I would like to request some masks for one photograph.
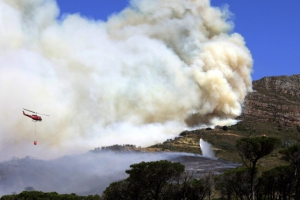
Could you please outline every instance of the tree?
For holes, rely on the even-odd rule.
[[[124,180],[119,182],[113,183],[103,192],[104,199],[116,199],[121,197],[117,196],[118,194],[123,195],[123,199],[159,199],[167,192],[162,189],[165,189],[172,180],[181,175],[184,172],[185,166],[177,162],[173,163],[169,161],[165,160],[160,160],[162,161],[143,162],[136,164],[130,165],[130,169],[125,171],[130,176]]]
[[[139,189],[136,194],[134,190],[129,190],[129,183],[128,179],[127,179],[120,181],[111,183],[105,190],[103,193],[104,199],[109,200],[118,200],[135,199],[139,199],[140,193]]]
[[[41,191],[24,191],[19,194],[9,195],[5,195],[0,198],[0,200],[39,200],[43,199],[52,200],[101,200],[101,197],[98,195],[89,195],[85,197],[86,196],[79,196],[74,193],[68,194],[59,194],[56,192],[45,192],[45,193]]]
[[[281,199],[285,200],[290,198],[292,196],[295,180],[294,174],[294,170],[293,166],[289,165],[286,166],[279,166],[264,172],[263,173],[259,180],[259,190],[257,195],[259,200],[260,199]]]
[[[158,199],[161,191],[164,186],[173,178],[179,175],[184,172],[185,166],[178,162],[173,163],[169,161],[166,160],[147,162],[142,162],[138,164],[134,164],[129,167],[132,169],[126,171],[129,175],[129,179],[132,186],[132,183],[137,183],[137,186],[141,188],[149,195],[150,193],[151,199]]]
[[[289,147],[285,149],[280,151],[281,154],[283,154],[283,159],[290,163],[294,166],[295,170],[296,185],[295,198],[297,200],[299,200],[300,198],[300,146],[299,144],[295,144],[295,145]]]
[[[213,173],[209,173],[200,179],[195,179],[194,177],[194,173],[190,174],[187,172],[188,173],[184,173],[174,181],[173,180],[171,184],[168,184],[166,188],[166,192],[162,199],[168,200],[170,199],[174,200],[193,199],[202,200],[207,198],[210,199],[212,191],[213,185],[214,187],[214,177]]]
[[[249,195],[250,191],[250,185],[248,181],[250,179],[249,175],[248,170],[245,166],[229,170],[222,174],[217,177],[216,178],[216,189],[220,191],[221,193],[222,199],[243,199]]]
[[[273,150],[279,146],[281,142],[280,139],[272,137],[268,137],[262,136],[263,137],[243,138],[236,141],[236,147],[241,157],[243,162],[248,169],[249,169],[250,177],[250,189],[251,193],[249,197],[253,200],[255,199],[254,182],[257,170],[256,169],[256,165],[259,159],[271,153]]]

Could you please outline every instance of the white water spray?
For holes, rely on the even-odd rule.
[[[200,148],[202,152],[202,155],[206,157],[210,157],[214,158],[215,156],[215,154],[211,147],[211,144],[205,141],[201,138],[200,139]]]

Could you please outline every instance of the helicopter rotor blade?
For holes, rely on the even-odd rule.
[[[33,113],[42,115],[46,116],[50,116],[50,115],[39,113],[32,111],[24,108],[22,109]]]
[[[38,114],[46,116],[51,116],[49,115],[40,113],[36,113]]]
[[[28,112],[36,113],[36,112],[23,108],[23,110],[30,111]]]

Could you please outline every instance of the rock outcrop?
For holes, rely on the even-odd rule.
[[[293,75],[291,76],[265,77],[259,80],[253,82],[253,92],[247,95],[245,101],[242,116],[239,117],[242,119],[252,119],[252,121],[257,121],[266,122],[274,124],[277,124],[279,130],[285,127],[296,129],[300,132],[300,75]]]

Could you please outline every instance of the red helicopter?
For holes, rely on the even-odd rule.
[[[39,113],[26,109],[23,108],[23,115],[24,115],[30,118],[35,122],[39,121],[43,121],[42,120],[41,116],[38,115],[42,115],[49,116],[49,115]],[[34,113],[33,115],[26,114],[24,111],[24,110]],[[37,141],[34,141],[34,145],[37,145]],[[36,131],[36,125],[35,127],[35,133]]]
[[[38,114],[42,115],[49,116],[49,115],[39,113],[26,109],[23,108],[23,115],[24,115],[34,120],[35,121],[42,121],[42,120],[41,116],[37,115]],[[34,113],[36,114],[30,115],[26,114],[24,111],[24,110]]]

